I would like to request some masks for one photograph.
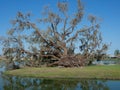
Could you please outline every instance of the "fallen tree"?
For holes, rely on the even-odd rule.
[[[34,23],[30,20],[31,16],[31,14],[30,13],[24,14],[22,12],[18,12],[17,16],[16,17],[12,22],[13,26],[8,32],[9,37],[8,40],[9,42],[6,41],[5,46],[7,47],[5,49],[9,51],[9,48],[17,48],[16,51],[12,52],[4,53],[7,55],[12,57],[17,56],[17,60],[21,60],[21,58],[25,58],[25,57],[29,58],[33,57],[31,61],[32,62],[36,62],[37,59],[38,65],[46,59],[49,59],[48,62],[46,63],[51,63],[49,62],[52,58],[56,59],[57,62],[51,62],[54,63],[49,65],[53,66],[56,65],[60,66],[71,67],[77,67],[89,64],[99,56],[101,58],[107,49],[107,45],[103,43],[102,42],[102,37],[100,31],[99,32],[100,26],[98,20],[95,16],[91,15],[87,17],[91,24],[88,27],[87,25],[80,28],[80,24],[83,18],[84,14],[84,9],[82,4],[80,0],[77,0],[77,6],[75,11],[73,14],[69,14],[69,10],[68,3],[66,2],[59,2],[57,3],[57,7],[59,12],[55,12],[53,11],[48,7],[44,8],[44,16],[39,19],[39,23]],[[81,55],[78,59],[75,55],[75,50],[77,49]],[[33,63],[29,63],[32,64],[28,66],[33,66],[37,65]],[[43,24],[45,28],[43,29]],[[7,45],[6,44],[9,44],[9,46]]]
[[[62,58],[58,61],[51,64],[48,64],[48,66],[56,66],[69,67],[78,67],[85,66],[86,65],[86,61],[87,61],[85,57],[81,58],[83,57],[79,58],[78,58],[74,56],[66,56]]]

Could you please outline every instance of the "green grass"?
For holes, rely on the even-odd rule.
[[[14,70],[7,71],[3,74],[9,75],[22,76],[32,77],[47,78],[79,78],[83,79],[81,78],[92,79],[116,79],[120,80],[120,65],[109,65],[105,66],[88,66],[81,68],[63,68],[53,67],[49,67],[33,68],[34,67],[30,68],[25,68]]]

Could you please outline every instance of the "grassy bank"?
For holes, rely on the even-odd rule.
[[[89,66],[81,68],[63,68],[53,67],[49,67],[33,68],[24,68],[15,70],[7,71],[3,74],[9,75],[22,76],[33,77],[48,78],[81,78],[96,79],[119,79],[120,81],[120,65],[110,65],[106,66]]]

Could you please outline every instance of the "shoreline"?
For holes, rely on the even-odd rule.
[[[41,68],[30,67],[19,69],[6,71],[2,74],[13,76],[27,77],[40,78],[55,79],[90,79],[95,80],[93,79],[97,80],[95,79],[111,80],[120,80],[120,65],[102,65],[100,66],[88,66],[81,68],[67,68],[51,67],[39,67]]]

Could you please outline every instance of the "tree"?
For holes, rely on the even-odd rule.
[[[91,57],[94,58],[97,51],[101,52],[101,53],[106,51],[107,49],[107,45],[102,43],[102,39],[101,34],[99,31],[99,27],[100,27],[99,23],[97,22],[97,18],[91,14],[88,18],[91,24],[90,26],[86,26],[79,28],[80,26],[80,24],[84,15],[84,9],[82,4],[80,0],[77,0],[77,5],[76,10],[73,14],[69,14],[69,10],[68,3],[66,2],[59,2],[57,3],[57,7],[59,11],[57,13],[53,11],[48,7],[46,7],[44,8],[43,17],[38,20],[40,22],[38,23],[34,23],[30,20],[31,16],[31,14],[30,13],[24,14],[20,12],[19,11],[16,17],[12,22],[13,26],[8,32],[12,40],[12,42],[17,43],[17,51],[19,50],[16,55],[20,58],[21,54],[21,52],[26,53],[29,55],[39,57],[45,59],[51,59],[53,58],[59,60],[60,63],[60,60],[64,58],[65,62],[67,61],[71,63],[76,66],[76,62],[78,67],[79,66],[84,62],[80,62],[84,59],[86,60],[87,64],[90,62]],[[84,57],[82,59],[81,57],[79,61],[78,57],[77,59],[74,52],[76,48],[78,48],[79,47],[81,55]],[[25,47],[25,45],[26,44],[29,46]],[[43,26],[44,24],[45,28],[43,28]],[[29,48],[29,50],[28,50],[25,48]]]
[[[120,54],[120,52],[117,48],[114,52],[114,55],[117,56]]]

